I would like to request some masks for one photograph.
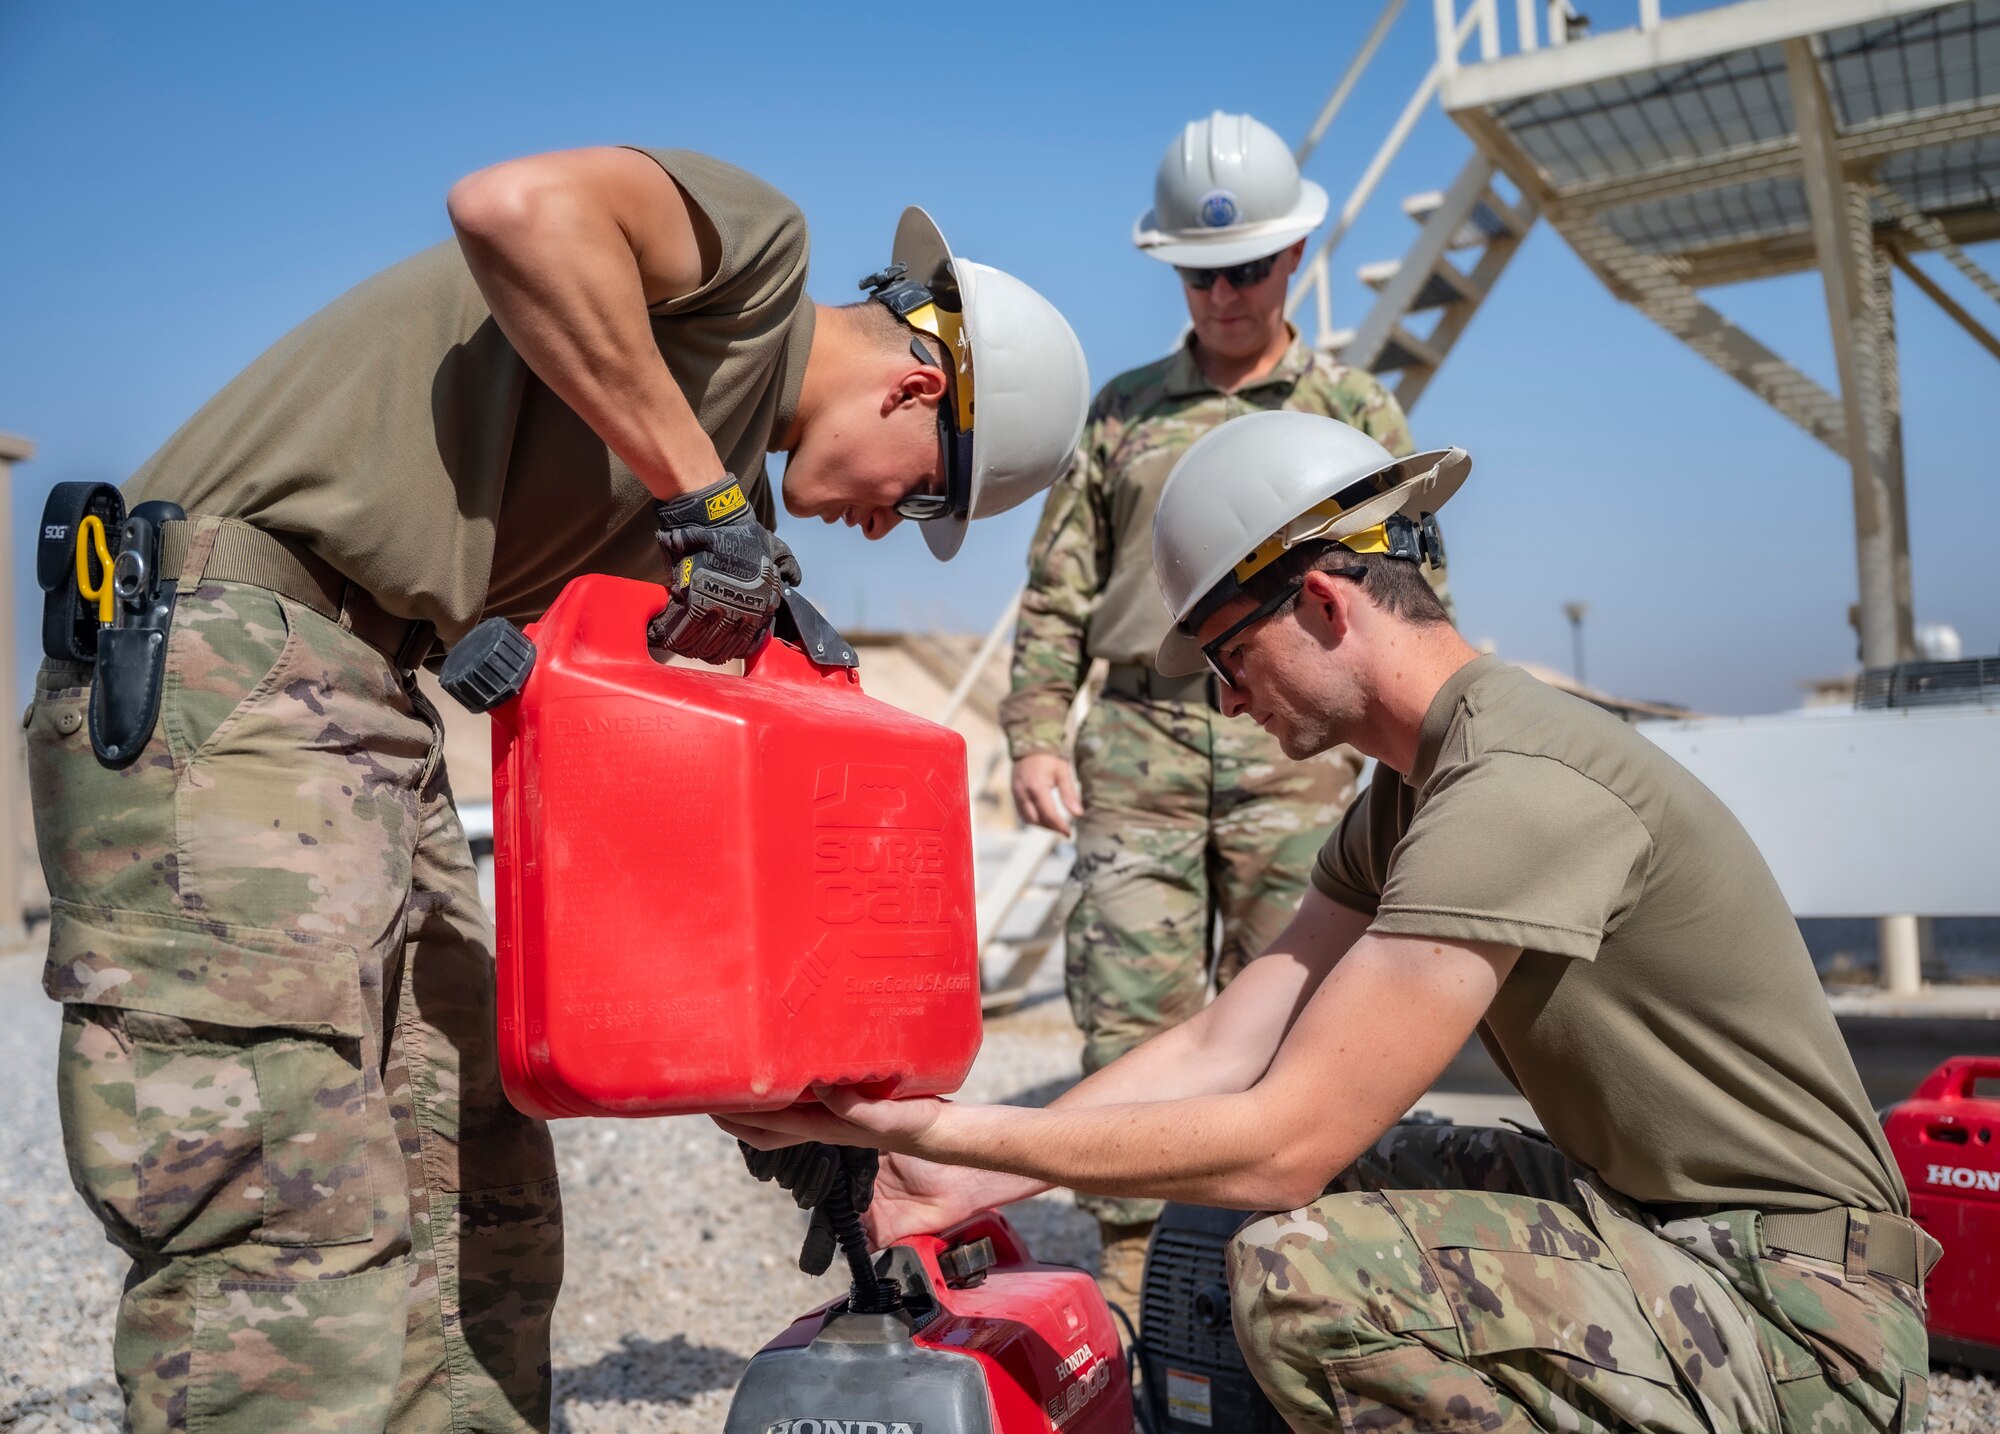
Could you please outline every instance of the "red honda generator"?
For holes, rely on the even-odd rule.
[[[1938,1360],[2000,1370],[2000,1057],[1959,1056],[1942,1063],[1918,1088],[1912,1098],[1885,1112],[1885,1132],[1911,1196],[1913,1218],[1943,1246],[1943,1257],[1926,1282],[1932,1355]]]
[[[723,1434],[1131,1434],[1136,1413],[1142,1434],[1286,1434],[1286,1426],[1250,1373],[1232,1332],[1226,1245],[1248,1213],[1168,1202],[1152,1237],[1144,1278],[1142,1328],[1132,1350],[1121,1356],[1114,1314],[1089,1274],[1070,1267],[1036,1263],[1005,1218],[987,1212],[941,1234],[908,1238],[870,1260],[859,1221],[837,1189],[828,1209],[853,1281],[852,1293],[797,1320],[751,1361],[733,1401]]]
[[[1091,1276],[1080,1269],[1036,1263],[1004,1217],[984,1213],[939,1235],[915,1236],[893,1246],[870,1264],[859,1223],[841,1195],[829,1208],[854,1281],[850,1296],[803,1316],[750,1360],[723,1427],[728,1434],[1132,1434],[1134,1420],[1130,1379],[1111,1312]]]

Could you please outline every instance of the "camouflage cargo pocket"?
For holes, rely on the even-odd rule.
[[[394,1408],[405,1349],[410,1268],[401,1263],[330,1278],[268,1281],[225,1278],[198,1295],[186,1388],[187,1430],[352,1431],[387,1429]]]
[[[117,771],[100,765],[92,752],[87,714],[92,672],[88,666],[45,661],[37,677],[35,694],[25,722],[24,738],[38,851],[52,901],[165,911],[173,909],[173,765],[158,727],[138,760]]]
[[[1405,1345],[1361,1356],[1321,1360],[1342,1430],[1352,1434],[1488,1434],[1505,1426],[1500,1393],[1476,1372],[1423,1346]]]
[[[74,1005],[66,1009],[58,1068],[58,1096],[72,1179],[114,1239],[136,1252],[175,1256],[252,1241],[291,1247],[367,1241],[373,1230],[373,1197],[366,1159],[369,1113],[356,1040],[325,1041],[282,1033],[241,1031],[142,1012]]]
[[[104,909],[53,901],[44,987],[67,1007],[57,1078],[66,1148],[75,1184],[116,1242],[137,1253],[177,1254],[251,1241],[291,1245],[328,1245],[369,1239],[373,1229],[373,1190],[364,1159],[371,1116],[360,1052],[365,1023],[358,957],[352,950],[193,918]]]
[[[1822,1267],[1799,1256],[1767,1256],[1754,1262],[1770,1296],[1758,1325],[1765,1356],[1772,1368],[1784,1426],[1787,1431],[1897,1431],[1914,1401],[1920,1428],[1927,1399],[1928,1342],[1923,1322],[1885,1278],[1871,1274],[1863,1286],[1848,1285],[1833,1266]]]
[[[1531,1377],[1536,1384],[1562,1385],[1565,1401],[1598,1412],[1611,1424],[1639,1422],[1646,1428],[1675,1428],[1679,1398],[1675,1368],[1640,1308],[1624,1273],[1589,1226],[1568,1206],[1523,1196],[1467,1191],[1384,1192],[1383,1196],[1426,1251],[1451,1311],[1466,1355],[1507,1386],[1526,1353],[1535,1352],[1544,1368]],[[1531,1405],[1539,1396],[1526,1386],[1516,1392]],[[1644,1409],[1652,1418],[1640,1422],[1633,1412]],[[1689,1410],[1687,1428],[1700,1428]]]
[[[91,749],[86,712],[93,673],[88,665],[45,660],[39,673],[26,736],[38,845],[53,899],[103,907],[162,913],[184,908],[177,797],[190,758],[277,686],[299,642],[284,603],[275,593],[239,585],[209,585],[179,600],[168,644],[158,720],[137,760],[115,771],[98,763]]]

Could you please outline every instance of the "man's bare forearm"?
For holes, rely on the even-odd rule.
[[[1249,1089],[1266,1067],[1282,1033],[1283,1021],[1266,1022],[1276,1033],[1262,1050],[1255,1044],[1224,1044],[1219,1038],[1244,1023],[1227,1019],[1233,1012],[1219,1000],[1186,1022],[1153,1037],[1080,1082],[1050,1104],[1049,1112],[1113,1111],[1147,1103],[1236,1094]],[[983,1190],[992,1205],[1012,1203],[1071,1181],[1010,1165],[1007,1169],[993,1169]],[[1273,981],[1277,968],[1266,968],[1258,977],[1270,990],[1264,993],[1242,986],[1236,1001],[1245,1003],[1265,993],[1273,1002],[1295,1000],[1293,990],[1307,979],[1301,976],[1282,982]],[[1072,1185],[1089,1193],[1133,1194],[1128,1190],[1102,1190],[1092,1186]],[[1249,979],[1253,965],[1238,981]]]
[[[637,166],[637,184],[661,186],[656,196],[678,225],[688,224],[672,179],[644,156],[629,153],[621,158],[549,156],[473,176],[453,188],[449,208],[462,251],[498,326],[532,371],[594,430],[656,496],[669,497],[706,486],[722,476],[721,462],[653,340],[638,244],[643,241],[620,211],[643,206],[616,182],[623,167]]]
[[[949,1107],[923,1140],[923,1157],[947,1163],[976,1163],[987,1170],[1005,1171],[1021,1183],[1004,1196],[1011,1201],[1058,1185],[1089,1194],[1171,1199],[1248,1209],[1286,1204],[1294,1183],[1286,1179],[1285,1143],[1258,1114],[1259,1101],[1250,1093],[1236,1092],[1034,1110],[1008,1107]]]
[[[1397,936],[1370,936],[1312,987],[1303,1009],[1277,1026],[1276,1049],[1243,1083],[1250,1063],[1189,1060],[1194,1052],[1245,1049],[1262,1053],[1284,994],[1299,983],[1282,967],[1269,967],[1248,1000],[1235,1000],[1237,985],[1208,1008],[1179,1051],[1171,1045],[1115,1082],[1095,1078],[1079,1089],[1087,1103],[1041,1110],[943,1105],[927,1125],[910,1131],[898,1148],[934,1161],[978,1166],[1089,1193],[1177,1199],[1235,1208],[1284,1209],[1306,1203],[1423,1092],[1471,1033],[1519,955],[1518,948]],[[1106,1097],[1130,1092],[1150,1079],[1160,1088],[1114,1105]]]

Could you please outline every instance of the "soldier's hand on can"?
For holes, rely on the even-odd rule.
[[[1012,793],[1019,816],[1024,822],[1051,830],[1066,837],[1071,835],[1073,816],[1080,815],[1083,808],[1071,764],[1057,753],[1036,752],[1024,755],[1015,762],[1012,774]]]
[[[785,588],[801,582],[801,568],[788,546],[757,521],[739,483],[727,474],[718,484],[654,505],[659,524],[658,542],[668,567],[668,606],[649,623],[649,641],[686,656],[715,663],[748,656],[764,637],[782,603]]]

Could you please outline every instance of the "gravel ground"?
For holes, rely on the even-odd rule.
[[[734,1382],[747,1358],[797,1314],[843,1291],[837,1275],[809,1280],[792,1263],[804,1220],[781,1193],[748,1179],[729,1140],[703,1119],[644,1122],[563,1121],[556,1126],[569,1234],[567,1273],[555,1327],[556,1430],[576,1434],[708,1434],[720,1428]],[[50,1087],[57,1011],[38,994],[39,956],[0,956],[0,1075],[7,1149],[0,1170],[0,1430],[31,1434],[116,1430],[120,1405],[110,1375],[109,1332],[123,1266],[69,1188]],[[1020,1011],[994,1020],[966,1092],[969,1099],[1040,1103],[1061,1090],[1074,1072],[1078,1043],[1063,1005],[1045,995]],[[1096,1254],[1095,1228],[1063,1197],[1050,1195],[1008,1212],[1043,1259],[1087,1264]],[[1940,1369],[1933,1374],[1932,1434],[2000,1430],[2000,1385]]]

